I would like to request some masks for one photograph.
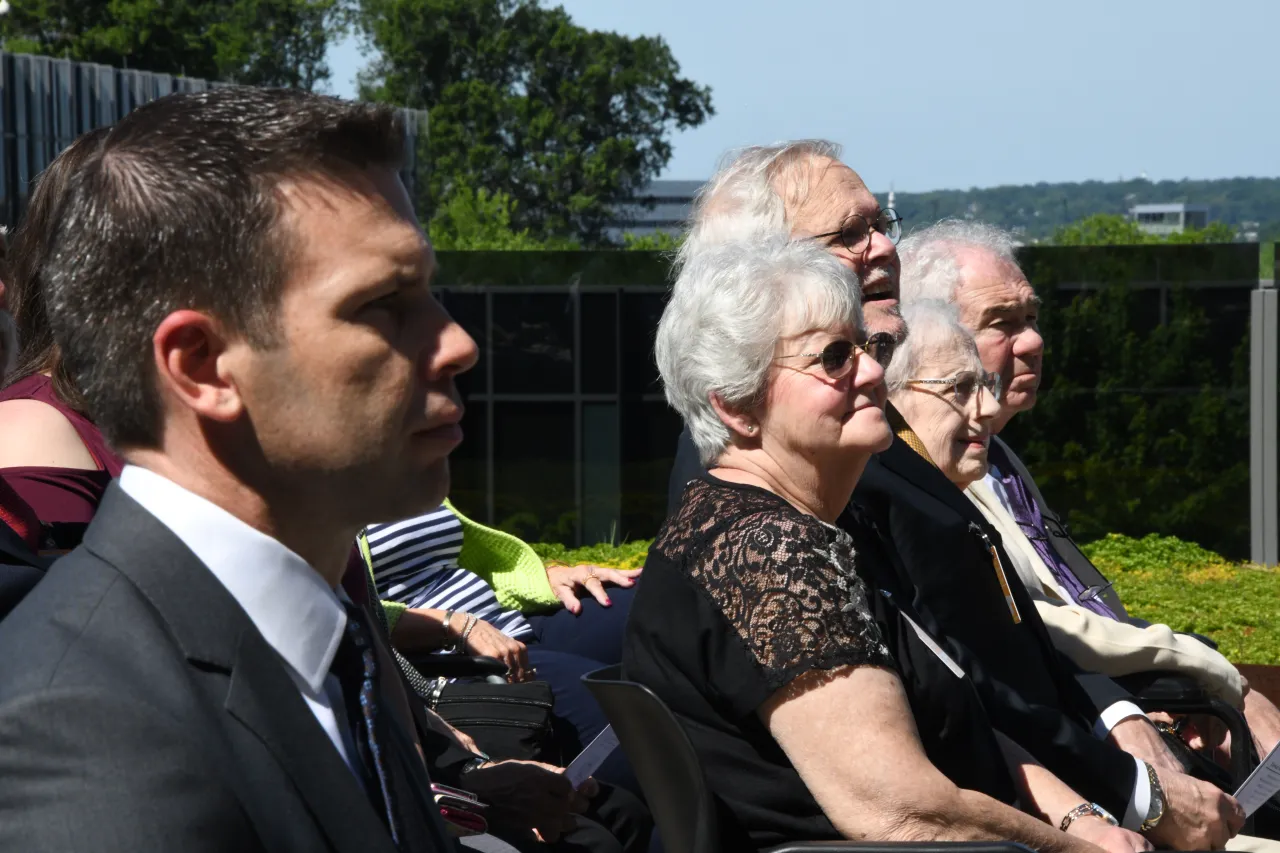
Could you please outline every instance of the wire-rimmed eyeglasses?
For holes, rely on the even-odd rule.
[[[950,385],[952,398],[957,405],[963,407],[972,399],[980,387],[988,391],[996,402],[1001,401],[1002,387],[1000,374],[978,373],[966,371],[947,378],[915,378],[907,380],[907,384]]]
[[[870,246],[871,234],[873,230],[882,233],[896,246],[901,236],[901,224],[903,220],[893,208],[887,208],[879,212],[873,223],[861,214],[854,213],[847,219],[839,230],[814,235],[808,239],[824,239],[838,236],[842,245],[852,253],[859,255],[864,254]]]

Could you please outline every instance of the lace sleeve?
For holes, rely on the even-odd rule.
[[[864,582],[854,571],[854,544],[847,533],[786,507],[753,512],[726,525],[708,539],[698,558],[688,563],[691,577],[702,586],[763,670],[769,691],[777,690],[811,670],[863,665],[895,666],[871,614]]]

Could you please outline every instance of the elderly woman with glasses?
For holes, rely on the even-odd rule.
[[[933,463],[960,490],[984,477],[988,469],[987,453],[992,433],[992,419],[998,414],[1002,379],[984,371],[973,337],[960,323],[954,308],[944,303],[926,300],[908,305],[902,310],[910,332],[907,341],[896,351],[886,373],[890,401],[907,428],[899,430],[914,450]]]
[[[1141,838],[1112,829],[1092,815],[1071,819],[1071,835],[1054,829],[1082,800],[1033,764],[992,731],[971,683],[912,615],[910,601],[894,586],[890,558],[871,531],[842,516],[867,461],[890,443],[882,368],[866,352],[858,282],[851,272],[813,242],[767,238],[709,249],[685,262],[658,327],[656,357],[668,401],[681,413],[708,471],[688,484],[678,508],[657,534],[631,614],[623,655],[623,676],[647,685],[671,707],[695,746],[720,809],[727,849],[755,849],[802,839],[966,840],[1011,838],[1041,850],[1094,849],[1081,838],[1093,838],[1115,850],[1142,849]]]

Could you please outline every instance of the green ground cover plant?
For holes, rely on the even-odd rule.
[[[1236,663],[1280,665],[1280,570],[1231,561],[1198,545],[1171,537],[1151,534],[1141,538],[1111,534],[1082,548],[1114,585],[1131,614],[1150,621],[1168,624],[1176,630],[1197,632],[1212,638],[1226,657]],[[569,550],[560,544],[535,544],[534,549],[546,561],[554,560],[570,565],[582,563],[621,568],[641,568],[651,541],[645,540],[614,545],[602,544]]]

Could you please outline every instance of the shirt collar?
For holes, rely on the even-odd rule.
[[[319,692],[328,673],[347,622],[346,612],[336,593],[306,561],[278,541],[247,525],[220,507],[152,471],[131,465],[125,467],[119,479],[120,488],[173,532],[218,579],[246,613],[266,641],[314,692]]]
[[[932,465],[936,466],[923,442],[896,408],[886,405],[886,418],[895,435],[914,451]]]

